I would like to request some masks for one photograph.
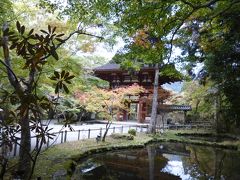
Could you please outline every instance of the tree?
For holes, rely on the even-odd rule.
[[[135,68],[131,65],[135,62],[134,65],[139,64],[135,69],[147,64],[153,64],[155,68],[155,72],[153,88],[152,105],[152,109],[149,130],[150,133],[156,133],[156,125],[157,111],[158,101],[159,93],[158,95],[159,83],[159,76],[164,75],[162,76],[173,78],[179,80],[183,77],[176,69],[174,65],[168,61],[163,61],[166,60],[166,55],[167,49],[163,46],[163,42],[161,38],[157,38],[154,36],[149,35],[146,27],[144,30],[139,30],[134,37],[134,41],[129,45],[128,45],[121,51],[120,51],[115,55],[114,60],[118,62],[122,63],[125,68]]]
[[[55,34],[56,27],[48,26],[48,30],[41,30],[41,33],[34,33],[34,28],[27,32],[26,27],[17,22],[16,25],[16,31],[9,30],[7,24],[4,25],[3,30],[2,44],[3,54],[3,60],[0,60],[1,65],[4,67],[9,82],[14,92],[11,94],[6,94],[5,100],[15,98],[16,110],[17,113],[14,120],[14,123],[19,123],[19,126],[11,129],[11,135],[7,130],[6,133],[10,136],[5,140],[11,149],[13,142],[17,143],[16,133],[21,132],[20,151],[18,169],[18,175],[25,179],[30,179],[33,172],[38,155],[41,149],[42,144],[46,142],[46,138],[53,138],[49,131],[48,127],[44,127],[41,121],[42,111],[49,109],[51,102],[46,97],[39,95],[39,79],[41,79],[41,74],[50,56],[54,57],[56,60],[60,60],[56,50],[75,34],[93,35],[81,30],[74,31],[70,35],[63,39],[64,34]],[[56,82],[55,93],[59,95],[60,92],[69,92],[68,85],[74,77],[68,72],[64,70],[60,72],[54,70],[54,75],[49,78]],[[40,146],[36,149],[36,153],[31,157],[31,131],[35,131],[37,136],[40,140]],[[10,50],[15,50],[16,54],[20,59],[22,67],[22,71],[20,75],[16,74],[15,66],[19,65],[17,61],[14,65],[12,60]],[[8,130],[10,127],[5,119],[1,124],[4,129]],[[12,43],[9,49],[9,40]],[[9,122],[13,123],[13,121]]]
[[[226,66],[228,70],[224,70],[224,79],[211,78],[220,86],[222,82],[230,82],[230,80],[239,78],[238,73],[232,74],[240,67],[237,61],[238,47],[238,25],[236,20],[239,14],[239,0],[201,0],[196,2],[195,0],[161,1],[124,1],[101,0],[97,1],[90,1],[86,3],[82,1],[75,2],[71,0],[68,5],[63,11],[65,15],[76,17],[73,13],[77,11],[81,10],[81,15],[87,19],[93,19],[99,22],[105,27],[115,27],[113,35],[119,35],[124,38],[125,42],[129,45],[134,41],[134,36],[141,31],[145,32],[142,38],[149,37],[150,42],[150,46],[156,45],[156,41],[160,43],[162,48],[155,48],[160,50],[156,59],[148,50],[148,60],[159,60],[153,63],[160,63],[164,60],[174,63],[181,61],[187,65],[186,68],[192,76],[193,70],[197,63],[204,63],[206,66],[205,70],[213,77],[214,71],[213,65],[219,64],[222,70]],[[231,117],[237,125],[237,121],[239,112],[238,105],[234,97],[240,95],[233,90],[238,89],[239,80],[234,80],[234,83],[226,83],[222,90],[227,98],[229,111],[233,110],[235,117]],[[182,51],[181,57],[176,58],[172,58],[174,47],[179,47]],[[221,64],[221,58],[227,59],[231,58],[231,62],[227,60]],[[141,41],[146,44],[145,48],[149,48],[149,42]],[[221,47],[219,52],[215,47]],[[136,57],[131,59],[136,62]],[[90,12],[99,12],[92,14]],[[155,49],[151,48],[153,52]]]
[[[131,101],[128,97],[129,96],[136,96],[145,91],[145,89],[138,85],[134,84],[132,86],[126,87],[121,87],[111,90],[107,90],[103,89],[95,88],[88,92],[84,93],[76,93],[76,96],[79,100],[82,105],[84,104],[84,107],[87,111],[96,113],[100,115],[102,117],[107,119],[106,129],[102,137],[102,141],[105,141],[105,138],[113,120],[115,119],[117,114],[122,111],[129,111],[128,103]]]
[[[212,82],[210,81],[206,82],[206,85],[200,84],[200,81],[195,80],[187,82],[184,82],[182,90],[182,98],[179,99],[180,102],[188,104],[192,106],[193,111],[190,112],[192,120],[212,120],[214,119],[215,109],[215,104],[214,102],[216,98],[214,94],[210,91],[212,91]]]

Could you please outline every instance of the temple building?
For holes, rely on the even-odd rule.
[[[145,123],[150,120],[152,100],[155,71],[154,66],[150,65],[146,65],[142,67],[139,71],[129,71],[121,69],[120,64],[109,63],[102,66],[98,67],[94,69],[94,75],[99,78],[109,82],[109,88],[111,89],[116,88],[122,86],[127,86],[136,83],[146,89],[146,92],[142,93],[137,97],[129,97],[130,99],[129,108],[131,109],[130,113],[126,112],[119,113],[117,119],[123,121],[132,120],[136,120],[140,123]],[[158,111],[161,111],[161,107],[163,107],[163,101],[164,93],[168,92],[160,86],[166,83],[171,83],[176,82],[181,80],[175,77],[165,76],[160,76],[159,79],[158,100],[159,106]],[[184,119],[187,111],[191,110],[191,107],[187,106],[180,106],[176,105],[174,106],[165,106],[164,112],[180,111],[184,111]]]

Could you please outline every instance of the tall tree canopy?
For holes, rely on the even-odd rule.
[[[215,82],[219,90],[224,93],[229,104],[229,109],[224,110],[227,116],[235,122],[239,126],[239,102],[233,97],[239,97],[239,91],[236,90],[239,88],[239,25],[238,21],[240,12],[240,0],[180,0],[158,1],[137,0],[129,1],[97,0],[99,1],[68,1],[68,4],[62,8],[62,14],[70,17],[74,17],[74,21],[81,21],[83,17],[86,23],[97,22],[107,29],[108,28],[114,32],[109,35],[118,35],[122,36],[126,44],[126,49],[119,53],[125,55],[120,57],[129,59],[134,55],[133,60],[141,64],[143,58],[147,62],[152,62],[156,63],[167,62],[173,63],[184,62],[190,75],[194,75],[192,69],[199,63],[204,63],[204,68],[198,76],[203,79],[208,76]],[[182,50],[182,54],[178,57],[172,57],[174,47],[178,47]],[[56,8],[58,0],[49,3]],[[233,116],[230,117],[228,112],[232,111]],[[131,62],[127,61],[126,65],[131,65]]]

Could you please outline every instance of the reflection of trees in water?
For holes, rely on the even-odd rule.
[[[125,179],[123,180],[132,179],[150,180],[157,179],[179,179],[179,176],[160,171],[168,165],[168,158],[162,154],[168,154],[170,158],[171,155],[181,157],[177,159],[182,161],[185,174],[189,174],[192,178],[201,179],[221,179],[223,175],[224,179],[240,179],[240,174],[239,170],[240,164],[240,153],[236,151],[228,151],[221,149],[215,149],[210,147],[198,146],[189,145],[185,146],[183,144],[169,143],[165,144],[167,145],[155,145],[149,146],[145,149],[130,150],[107,153],[94,157],[92,162],[99,166],[89,173],[94,174],[98,176],[91,176],[93,180],[94,179],[99,179],[103,178],[108,179]],[[90,176],[87,179],[91,179]],[[180,152],[177,154],[178,150]]]
[[[213,176],[214,158],[214,153],[212,149],[211,148],[195,146],[190,145],[190,146],[185,147],[190,151],[190,157],[184,158],[183,157],[184,169],[193,177],[202,177],[205,179],[210,176]]]
[[[155,152],[155,147],[151,146],[148,146],[147,148],[148,154],[149,168],[149,180],[154,180],[154,162],[156,153]]]
[[[191,152],[190,158],[183,158],[184,167],[186,171],[188,171],[191,176],[194,177],[201,177],[205,179],[207,179],[211,177],[215,179],[220,179],[223,177],[226,179],[240,179],[239,165],[240,165],[240,152],[228,151],[221,149],[216,149],[209,147],[189,146],[187,147]]]
[[[214,160],[215,161],[214,168],[214,179],[221,179],[223,166],[223,163],[226,156],[226,153],[221,151],[221,152],[217,149],[215,149],[214,152],[215,157]]]

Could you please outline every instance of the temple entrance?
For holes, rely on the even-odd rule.
[[[129,86],[136,83],[140,86],[144,87],[147,91],[142,93],[138,96],[128,96],[128,108],[130,108],[130,111],[126,110],[122,110],[117,115],[116,119],[120,121],[136,121],[139,123],[148,123],[150,120],[151,108],[153,92],[153,87],[155,74],[155,70],[154,66],[145,64],[139,71],[132,72],[126,71],[128,70],[121,69],[120,65],[115,63],[109,63],[102,66],[95,68],[94,71],[94,75],[104,80],[109,82],[109,88],[112,89],[119,87]],[[165,96],[166,98],[169,92],[168,92],[161,87],[162,84],[175,82],[181,80],[181,79],[169,76],[159,75],[158,99],[158,103],[162,104]]]
[[[138,103],[130,103],[130,107],[129,120],[136,121],[137,121],[137,115],[138,107]]]

